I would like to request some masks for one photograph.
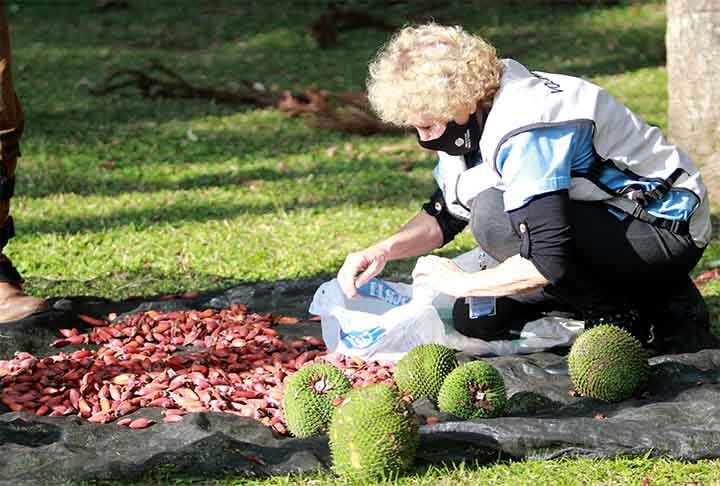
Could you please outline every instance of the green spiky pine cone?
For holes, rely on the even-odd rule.
[[[283,403],[285,421],[291,433],[297,437],[304,438],[323,433],[327,428],[334,408],[332,404],[333,400],[342,396],[352,388],[350,381],[339,369],[329,364],[318,363],[308,365],[286,379]]]
[[[415,347],[396,363],[394,374],[395,382],[402,393],[411,395],[415,400],[425,396],[435,401],[444,380],[449,373],[457,367],[457,361],[453,350],[445,346],[437,344],[423,344]]]
[[[504,379],[497,369],[483,361],[474,361],[462,365],[451,372],[444,381],[438,396],[438,406],[440,410],[455,415],[464,419],[471,419],[497,417],[503,413],[507,400]]]
[[[329,428],[329,443],[332,456],[333,470],[339,475],[345,478],[370,484],[379,479],[393,478],[411,466],[419,441],[418,425],[413,410],[394,389],[384,384],[375,384],[355,389],[346,395],[344,402],[335,408]]]
[[[624,329],[611,325],[605,324],[590,329],[582,333],[574,343],[568,356],[568,365],[570,376],[577,392],[582,395],[609,402],[616,402],[628,398],[646,382],[649,369],[648,354],[637,339]]]

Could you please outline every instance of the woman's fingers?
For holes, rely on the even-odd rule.
[[[356,254],[350,254],[346,259],[343,265],[339,271],[337,277],[341,289],[348,298],[352,298],[357,295],[356,284],[356,276],[363,270],[362,265],[362,259],[358,258]]]
[[[439,258],[432,255],[420,257],[417,261],[415,267],[413,270],[412,275],[414,280],[417,276],[430,274],[437,266]]]
[[[360,287],[369,281],[374,277],[381,272],[385,265],[385,259],[377,257],[372,260],[367,268],[356,278],[355,283],[356,288]]]
[[[460,296],[463,291],[461,290],[464,273],[453,261],[445,258],[431,255],[419,258],[412,274],[414,286],[425,286],[449,295]]]
[[[386,251],[378,247],[371,247],[362,251],[349,254],[338,273],[337,278],[342,290],[349,299],[357,295],[357,288],[363,285],[382,271],[388,259],[388,255]]]

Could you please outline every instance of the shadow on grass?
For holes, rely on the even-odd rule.
[[[572,30],[559,29],[541,33],[535,32],[515,33],[505,37],[499,37],[496,43],[499,55],[522,60],[526,58],[530,68],[542,71],[556,71],[583,77],[618,74],[643,68],[665,65],[664,25],[651,27],[631,27],[621,30],[607,30],[601,29],[576,32]],[[543,46],[537,46],[537,35],[543,36]],[[560,21],[572,23],[572,17]],[[580,51],[585,51],[585,55],[580,55]]]
[[[218,49],[226,44],[250,45],[252,53],[265,63],[281,66],[291,64],[302,50],[311,50],[316,58],[341,58],[345,65],[354,65],[364,71],[366,61],[390,33],[370,27],[358,31],[342,32],[337,43],[331,49],[320,49],[310,35],[310,25],[337,2],[329,0],[306,2],[283,1],[271,3],[221,0],[208,4],[182,0],[167,4],[131,4],[133,8],[99,13],[88,3],[77,4],[36,2],[23,7],[21,16],[10,20],[33,22],[35,33],[51,45],[63,48],[84,45],[102,46],[113,49],[155,50],[197,54]],[[566,59],[576,58],[581,61],[581,69],[569,65],[571,72],[586,74],[610,74],[664,63],[664,26],[638,27],[631,8],[615,7],[560,6],[478,0],[469,9],[466,2],[387,2],[379,0],[352,1],[347,8],[382,16],[383,20],[398,27],[435,19],[441,23],[464,25],[467,29],[492,38],[503,56],[525,57],[534,51],[552,65],[559,55]],[[627,21],[615,29],[587,20],[588,14],[611,14],[628,10]],[[279,31],[294,32],[293,42],[273,40],[272,33]],[[220,62],[228,67],[244,60],[227,58]],[[57,29],[57,22],[66,24],[69,29]],[[586,58],[601,60],[587,63]],[[82,44],[91,39],[93,44]]]
[[[330,271],[311,274],[304,278],[269,280],[243,280],[204,272],[176,270],[177,271],[162,271],[151,267],[143,268],[128,268],[100,275],[90,280],[54,280],[38,277],[27,277],[24,287],[31,294],[47,298],[81,297],[80,296],[119,300],[128,299],[157,300],[162,297],[189,292],[199,292],[204,294],[221,293],[239,286],[263,288],[281,283],[292,290],[290,300],[276,302],[285,308],[280,310],[287,312],[290,306],[298,312],[306,312],[314,292],[321,283],[335,278],[335,273],[339,268],[339,263],[337,268]],[[411,272],[415,263],[415,257],[402,260],[389,262],[380,277],[387,280],[411,282]],[[442,250],[437,254],[449,258],[457,256],[462,250]],[[266,305],[262,310],[267,311],[273,310]],[[264,295],[262,290],[258,295]]]
[[[305,154],[353,139],[340,133],[309,129],[292,120],[246,122],[207,129],[196,128],[207,116],[222,118],[247,109],[216,106],[204,100],[144,100],[134,90],[98,98],[90,96],[82,84],[98,80],[114,67],[140,65],[146,60],[159,58],[196,83],[221,85],[247,78],[298,89],[312,85],[332,89],[362,89],[369,59],[390,33],[369,29],[343,32],[336,47],[320,50],[306,29],[332,2],[328,0],[272,3],[219,0],[210,4],[185,0],[169,3],[129,2],[132,8],[98,13],[89,2],[27,2],[10,17],[15,42],[16,82],[28,115],[27,160],[21,160],[18,176],[18,195],[40,198],[61,193],[97,195],[234,187],[241,191],[254,181],[291,181],[312,172],[345,180],[361,179],[354,189],[342,189],[331,195],[319,194],[314,201],[292,200],[282,204],[298,208],[328,208],[342,201],[404,201],[432,189],[376,160],[343,161],[341,155],[311,164],[311,169],[257,167],[258,159],[278,160]],[[664,25],[650,22],[634,26],[631,10],[572,8],[506,5],[480,0],[469,9],[465,2],[388,3],[377,0],[359,0],[351,5],[370,12],[382,12],[386,19],[401,26],[416,16],[457,19],[471,31],[481,33],[497,44],[500,55],[515,57],[534,68],[588,75],[613,73],[664,63]],[[145,221],[200,221],[273,211],[273,205],[230,204],[222,208],[201,201],[171,205],[166,211],[124,210],[99,219],[77,217],[61,223],[40,218],[23,221],[36,233],[87,231]],[[229,165],[216,173],[203,166],[203,173],[191,173],[193,163]],[[191,120],[200,141],[188,143],[183,123]],[[395,181],[380,187],[379,178]]]
[[[365,174],[359,182],[336,181],[323,170],[323,174],[313,179],[313,184],[324,186],[334,186],[334,191],[327,189],[313,190],[313,185],[304,184],[300,191],[294,195],[285,193],[287,188],[279,187],[277,197],[263,197],[262,201],[255,202],[246,196],[243,201],[228,200],[229,196],[220,201],[216,198],[204,199],[202,195],[189,194],[181,197],[173,196],[173,203],[166,200],[159,206],[137,208],[121,208],[106,214],[82,216],[64,216],[60,219],[41,215],[18,219],[19,231],[34,234],[68,234],[97,232],[130,225],[140,228],[164,224],[170,225],[189,222],[203,222],[232,219],[241,216],[254,216],[276,213],[280,210],[291,211],[310,209],[323,210],[348,204],[373,205],[386,208],[395,205],[404,205],[410,197],[421,198],[433,191],[432,183],[420,181],[404,173],[393,174],[385,170],[372,174]],[[236,187],[239,195],[252,190],[255,179],[246,180],[234,173],[225,178],[221,175],[205,176],[189,179],[179,185],[171,185],[175,189],[202,187]],[[271,172],[259,182],[283,179],[292,179],[292,175],[280,175]],[[335,175],[353,176],[351,168],[337,169]],[[154,185],[154,190],[161,189]]]
[[[284,88],[313,85],[331,89],[362,89],[368,61],[390,34],[370,29],[345,32],[334,49],[319,49],[310,36],[307,27],[333,2],[321,1],[301,4],[287,1],[277,3],[218,1],[211,5],[187,1],[152,4],[132,4],[132,8],[99,14],[88,3],[32,2],[22,6],[22,14],[10,18],[17,32],[17,63],[28,72],[21,71],[17,84],[26,105],[32,130],[49,142],[63,144],[70,136],[80,135],[80,146],[97,137],[111,137],[115,127],[151,120],[186,120],[207,114],[209,103],[181,100],[160,105],[148,100],[126,103],[140,96],[132,90],[107,98],[93,98],[77,85],[84,78],[98,79],[114,66],[137,66],[150,59],[159,58],[193,81],[223,85],[241,79],[277,84]],[[586,75],[609,74],[664,64],[664,25],[633,26],[631,15],[617,28],[588,20],[588,8],[521,7],[480,1],[469,10],[464,2],[431,3],[421,13],[411,3],[390,5],[376,0],[369,0],[352,5],[370,11],[382,11],[389,21],[402,25],[418,12],[427,17],[455,17],[471,30],[488,36],[497,46],[501,56],[512,56],[536,69]],[[22,48],[35,49],[46,45],[51,48],[23,56]],[[596,8],[590,11],[600,14],[617,10]]]
[[[144,302],[154,302],[170,300],[187,293],[201,294],[191,299],[202,301],[229,292],[247,299],[245,303],[257,312],[278,312],[289,313],[299,317],[308,316],[307,310],[315,291],[321,283],[334,278],[334,274],[323,273],[297,279],[259,280],[247,281],[209,273],[193,271],[163,271],[152,268],[128,268],[104,274],[89,280],[54,280],[37,277],[28,277],[23,287],[31,294],[51,299],[62,299],[66,298],[76,300],[84,306],[94,301],[114,301],[121,305],[116,309],[106,308],[106,312],[126,312],[129,306],[136,306]],[[276,295],[282,295],[283,299],[278,299]]]
[[[191,144],[184,140],[184,136],[164,133],[155,133],[151,147],[139,140],[127,140],[120,154],[114,147],[98,147],[84,155],[90,163],[93,157],[99,167],[83,167],[87,162],[79,162],[69,167],[63,165],[34,163],[30,159],[25,169],[21,158],[18,174],[18,194],[31,197],[44,197],[55,194],[70,193],[85,195],[115,195],[131,192],[149,193],[165,190],[185,190],[199,188],[238,186],[260,180],[265,181],[294,180],[312,173],[323,176],[349,176],[391,168],[394,159],[407,161],[407,157],[397,156],[382,161],[373,158],[371,153],[358,157],[343,157],[343,150],[331,160],[321,154],[330,147],[363,140],[353,137],[339,138],[337,134],[323,130],[286,130],[276,129],[252,130],[248,127],[237,127],[231,132],[220,129],[214,132],[202,130],[195,132],[202,140]],[[223,164],[223,170],[212,174],[206,166],[205,173],[197,173],[192,164]],[[306,162],[302,168],[292,164],[292,157],[305,157]],[[405,177],[400,171],[393,171],[393,176],[401,179]]]

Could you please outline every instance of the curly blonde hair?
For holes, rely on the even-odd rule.
[[[381,49],[370,64],[367,84],[369,100],[373,109],[383,121],[401,126],[409,126],[421,120],[450,121],[460,114],[472,113],[478,103],[490,103],[499,88],[503,67],[496,55],[495,48],[480,37],[468,33],[458,26],[452,27],[432,23],[414,27],[404,27]]]

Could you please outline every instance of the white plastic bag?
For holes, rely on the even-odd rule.
[[[357,356],[363,359],[373,359],[396,360],[419,343],[445,342],[445,327],[436,309],[429,303],[423,303],[419,300],[412,301],[412,287],[406,284],[386,282],[375,279],[369,285],[394,290],[395,294],[409,300],[405,304],[393,305],[394,295],[390,301],[370,295],[360,295],[352,300],[346,298],[337,281],[333,280],[322,284],[315,293],[309,312],[321,316],[322,336],[329,350],[350,356]]]
[[[329,350],[348,356],[356,356],[366,360],[372,359],[396,361],[418,344],[437,343],[477,355],[502,355],[532,353],[556,346],[569,345],[583,328],[582,322],[554,317],[547,317],[528,323],[521,332],[520,339],[509,341],[486,341],[465,336],[457,332],[452,324],[452,309],[455,298],[444,294],[406,284],[374,279],[358,290],[359,296],[349,300],[341,289],[336,279],[322,284],[315,293],[309,312],[320,316],[323,338]],[[457,257],[454,261],[466,271],[477,271],[497,264],[479,248]]]

